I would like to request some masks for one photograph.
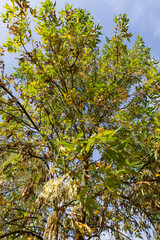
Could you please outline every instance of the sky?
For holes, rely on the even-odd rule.
[[[160,9],[160,0],[67,0],[57,0],[57,10],[63,9],[66,3],[73,4],[74,7],[78,7],[85,8],[90,11],[94,18],[95,22],[99,22],[103,26],[102,33],[103,33],[102,40],[103,44],[105,40],[105,36],[110,37],[114,34],[114,23],[113,19],[115,15],[119,15],[119,13],[126,13],[130,21],[130,31],[133,35],[133,41],[137,38],[138,33],[142,35],[146,46],[150,47],[152,55],[157,59],[159,59],[160,53],[160,13],[159,15]],[[7,35],[7,31],[4,24],[0,18],[0,44],[5,41]],[[5,59],[6,68],[6,72],[11,72],[14,65],[14,63],[12,55],[8,55]],[[4,0],[0,0],[0,12],[4,11],[3,10],[3,6],[10,1]],[[38,5],[43,0],[31,0],[31,5]]]

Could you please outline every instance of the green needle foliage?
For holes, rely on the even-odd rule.
[[[90,13],[83,9],[77,9],[72,6],[66,5],[64,10],[56,14],[55,5],[51,0],[47,0],[38,8],[32,8],[28,0],[11,0],[5,7],[6,12],[2,14],[3,20],[7,25],[9,37],[0,49],[2,56],[6,52],[19,54],[18,63],[14,73],[9,76],[4,73],[4,64],[1,60],[2,72],[0,82],[0,239],[12,239],[79,240],[102,239],[102,233],[110,233],[117,239],[143,238],[150,239],[150,234],[154,235],[154,239],[160,239],[160,160],[159,156],[160,130],[160,83],[159,62],[152,59],[149,48],[145,47],[142,37],[138,36],[132,48],[128,47],[127,43],[133,35],[128,31],[129,26],[126,14],[121,14],[115,18],[115,33],[111,40],[107,38],[102,50],[99,49],[101,26],[95,24],[93,18]]]

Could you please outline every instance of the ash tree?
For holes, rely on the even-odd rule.
[[[127,47],[132,35],[129,31],[128,19],[125,13],[114,18],[115,23],[114,34],[111,39],[107,38],[101,50],[100,45],[101,26],[95,24],[92,15],[86,10],[67,5],[58,14],[55,9],[56,5],[49,0],[42,2],[39,8],[32,8],[28,0],[10,0],[1,16],[8,30],[9,37],[0,49],[2,57],[6,52],[11,53],[10,57],[14,59],[18,54],[18,64],[11,75],[6,74],[5,63],[1,60],[0,97],[0,239],[14,239],[79,240],[102,239],[102,233],[110,233],[117,239],[145,238],[150,240],[150,235],[154,235],[154,239],[159,239],[160,233],[160,170],[159,145],[160,133],[160,85],[159,62],[152,58],[149,48],[145,46],[142,37],[138,36],[132,47]]]

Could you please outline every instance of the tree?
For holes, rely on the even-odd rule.
[[[4,64],[1,60],[2,75],[0,82],[0,157],[0,186],[0,239],[47,239],[51,240],[66,239],[82,240],[87,239],[100,239],[102,233],[109,232],[113,234],[116,239],[130,239],[131,235],[142,239],[144,232],[149,240],[151,233],[155,234],[155,239],[159,239],[160,229],[160,184],[160,165],[159,152],[160,124],[159,99],[160,85],[159,62],[151,57],[150,49],[144,45],[143,38],[139,35],[132,48],[128,47],[127,41],[131,39],[132,35],[128,30],[128,19],[126,14],[121,14],[114,19],[116,26],[114,35],[111,40],[107,38],[102,50],[99,49],[101,26],[95,24],[90,13],[83,9],[76,9],[66,4],[65,9],[56,14],[55,5],[49,0],[45,0],[38,9],[32,8],[28,0],[10,0],[11,5],[5,5],[6,12],[2,14],[3,20],[7,25],[10,36],[1,48],[1,56],[6,52],[19,54],[18,63],[14,73],[8,76],[4,71]]]

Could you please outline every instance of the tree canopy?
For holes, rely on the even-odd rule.
[[[66,5],[64,9],[57,13],[55,4],[50,0],[43,1],[39,8],[32,8],[28,0],[12,0],[5,6],[6,12],[1,14],[8,31],[9,37],[0,49],[2,57],[8,51],[13,59],[18,56],[18,65],[10,76],[6,74],[5,63],[1,60],[0,98],[0,239],[14,239],[79,240],[102,239],[102,233],[110,233],[117,239],[129,239],[133,236],[142,239],[150,239],[150,235],[154,235],[154,239],[160,239],[160,161],[159,154],[160,132],[160,81],[159,62],[152,58],[150,48],[145,46],[142,36],[138,36],[132,47],[128,46],[132,36],[129,30],[129,20],[124,13],[114,18],[115,23],[114,34],[111,39],[107,38],[102,48],[100,44],[101,26],[95,23],[91,14],[84,9]]]

